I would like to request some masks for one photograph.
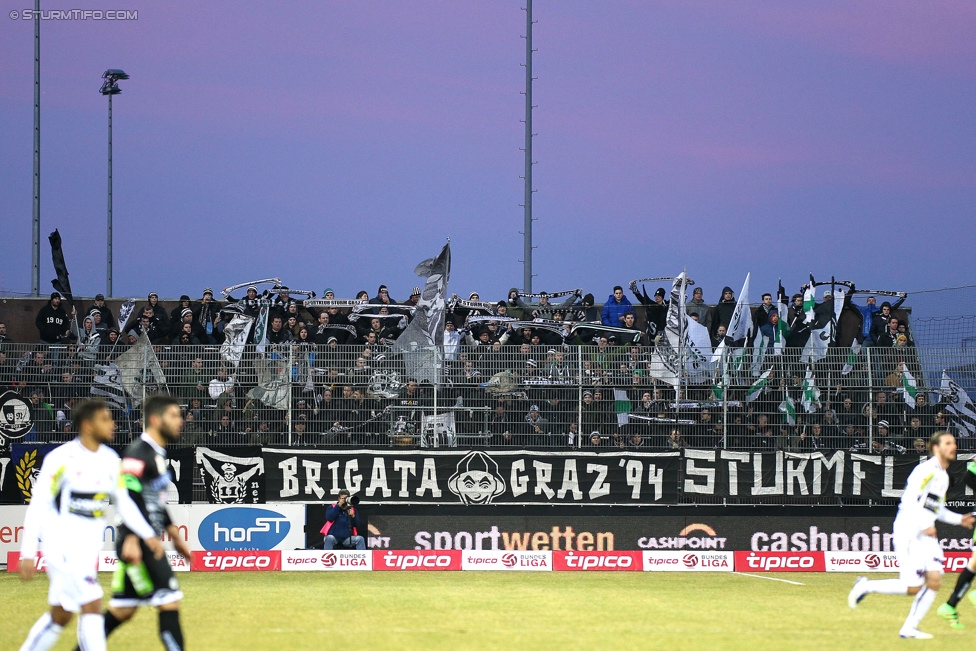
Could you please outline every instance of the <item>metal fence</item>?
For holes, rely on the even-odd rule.
[[[752,349],[727,349],[719,356],[689,365],[679,388],[662,381],[654,363],[654,347],[621,345],[556,346],[492,344],[444,349],[438,383],[417,383],[407,372],[409,360],[388,346],[289,345],[258,352],[248,345],[235,366],[214,346],[155,346],[134,356],[134,348],[89,351],[77,346],[4,345],[0,351],[0,384],[11,386],[34,403],[35,427],[26,440],[55,441],[70,439],[70,408],[75,401],[94,394],[112,402],[122,440],[139,430],[141,396],[163,386],[180,399],[185,414],[184,445],[244,445],[430,447],[448,446],[675,450],[685,448],[803,452],[841,449],[897,455],[920,450],[935,428],[956,428],[963,449],[974,447],[965,422],[958,420],[940,386],[942,368],[964,389],[976,384],[976,361],[970,351],[958,348],[864,348],[855,356],[850,349],[830,348],[822,359],[810,363],[799,348],[761,356]]]

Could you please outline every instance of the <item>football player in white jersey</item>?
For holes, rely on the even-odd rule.
[[[950,432],[940,431],[934,434],[928,445],[932,456],[913,470],[908,479],[893,526],[893,540],[900,568],[899,579],[874,580],[858,577],[848,597],[849,607],[854,608],[869,593],[915,596],[910,611],[900,631],[901,638],[931,639],[932,635],[918,630],[918,625],[932,604],[941,586],[944,557],[937,535],[935,520],[972,529],[976,520],[973,514],[962,515],[948,510],[945,505],[945,496],[950,484],[947,469],[956,456],[956,440]]]
[[[34,485],[24,524],[24,538],[20,555],[19,572],[22,580],[29,581],[33,578],[39,542],[49,580],[48,604],[52,607],[32,627],[20,651],[46,651],[53,647],[74,613],[80,613],[77,633],[80,647],[86,651],[103,651],[106,647],[101,602],[103,592],[97,580],[97,565],[106,523],[105,510],[111,500],[125,524],[140,535],[154,551],[163,554],[162,544],[120,481],[120,457],[106,445],[113,440],[115,425],[108,407],[104,402],[90,400],[73,407],[72,419],[77,438],[51,451],[44,457],[39,475]]]

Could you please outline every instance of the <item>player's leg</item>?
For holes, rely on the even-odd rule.
[[[967,565],[960,574],[952,593],[946,603],[941,605],[937,611],[939,615],[948,621],[953,628],[964,628],[959,620],[958,613],[956,608],[959,602],[969,590],[973,580],[976,575],[976,552],[974,552]]]
[[[918,630],[918,626],[933,603],[941,586],[941,568],[937,570],[930,569],[926,572],[924,585],[917,591],[908,615],[899,633],[902,638],[931,639],[931,635]]]
[[[72,613],[66,611],[60,606],[52,606],[50,610],[42,615],[31,628],[25,641],[19,651],[48,651],[56,644],[64,627],[71,621]]]
[[[895,538],[895,549],[898,554],[899,568],[899,577],[891,579],[870,580],[865,577],[858,577],[848,596],[848,605],[854,609],[867,594],[914,595],[923,582],[924,562],[914,548],[914,544]]]
[[[159,634],[166,651],[183,651],[184,647],[184,643],[179,614],[179,600],[160,605],[158,610],[159,624]]]
[[[101,599],[99,599],[82,605],[78,621],[77,636],[79,648],[83,651],[106,651],[106,637],[104,629],[104,621],[101,611]]]

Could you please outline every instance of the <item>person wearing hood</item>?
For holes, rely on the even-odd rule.
[[[725,286],[722,291],[722,297],[719,303],[713,308],[711,320],[711,333],[714,338],[717,333],[717,329],[719,325],[725,326],[726,330],[728,329],[735,309],[736,303],[733,291],[731,287]]]
[[[775,339],[776,330],[779,324],[780,318],[778,309],[774,307],[767,313],[767,320],[760,328],[761,333],[772,343]],[[787,328],[785,335],[788,341],[789,333],[789,329]]]
[[[106,304],[104,295],[100,293],[95,296],[93,304],[88,309],[89,314],[97,310],[100,314],[101,324],[105,330],[116,326],[115,318],[112,311]],[[100,325],[96,322],[96,329]]]
[[[888,329],[888,325],[893,315],[893,310],[903,302],[904,297],[893,306],[887,301],[883,302],[879,311],[874,314],[872,318],[872,324],[869,331],[871,342],[878,342]]]
[[[526,312],[520,305],[519,291],[517,287],[513,287],[509,290],[506,304],[508,316],[520,320],[524,320]]]
[[[693,292],[693,296],[691,300],[686,303],[686,312],[689,316],[694,313],[698,313],[698,322],[711,333],[712,313],[711,308],[703,301],[703,291],[701,287],[696,287]]]
[[[95,318],[91,313],[84,317],[81,329],[78,334],[78,339],[79,357],[88,360],[95,360],[100,350],[101,336],[95,326]]]
[[[139,316],[146,314],[147,310],[151,310],[152,314],[151,320],[155,326],[155,330],[160,333],[165,334],[169,333],[170,329],[170,322],[165,310],[159,301],[158,295],[152,291],[148,296],[148,306],[142,309]]]
[[[168,320],[170,325],[169,336],[175,336],[182,327],[183,315],[184,310],[191,309],[191,298],[184,293],[180,298],[177,306],[169,314]]]
[[[624,294],[623,288],[619,285],[614,287],[613,292],[608,298],[604,305],[601,316],[601,320],[604,325],[612,327],[621,327],[624,317],[627,312],[633,312],[633,306]]]
[[[53,292],[48,303],[39,311],[35,319],[35,324],[38,330],[40,342],[47,344],[57,344],[67,335],[70,326],[68,315],[61,303],[61,295],[57,292]]]
[[[102,321],[102,313],[96,309],[92,309],[89,313],[93,320],[95,330],[103,337],[108,333],[110,326]]]

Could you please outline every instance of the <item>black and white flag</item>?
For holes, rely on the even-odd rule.
[[[407,377],[419,382],[428,381],[433,384],[438,384],[443,363],[443,344],[447,290],[450,272],[450,243],[448,242],[437,257],[423,261],[414,269],[417,275],[426,278],[426,283],[412,320],[404,331],[396,340],[395,349],[403,353]]]
[[[288,376],[289,365],[286,360],[277,359],[271,357],[257,359],[254,364],[257,376],[258,385],[248,392],[248,397],[262,402],[266,405],[281,410],[288,409],[290,390],[290,384]]]
[[[235,369],[239,366],[243,352],[249,336],[251,325],[254,321],[252,317],[237,313],[224,328],[224,340],[220,348],[220,354],[222,359],[232,364]]]
[[[947,404],[946,410],[956,425],[970,436],[976,435],[976,406],[963,388],[950,378],[944,370],[941,385],[941,391],[944,400]]]
[[[102,398],[114,404],[121,409],[125,409],[127,397],[121,382],[121,372],[118,366],[113,363],[94,365],[95,373],[90,390],[90,394],[95,397]]]
[[[138,406],[141,402],[143,396],[166,391],[166,378],[157,357],[146,333],[144,331],[136,343],[116,359],[116,364],[120,372],[120,384],[132,399],[133,405]]]
[[[206,488],[208,501],[213,504],[237,504],[262,502],[264,494],[264,463],[260,447],[246,447],[217,450],[205,447],[196,447],[195,452],[197,465]]]

